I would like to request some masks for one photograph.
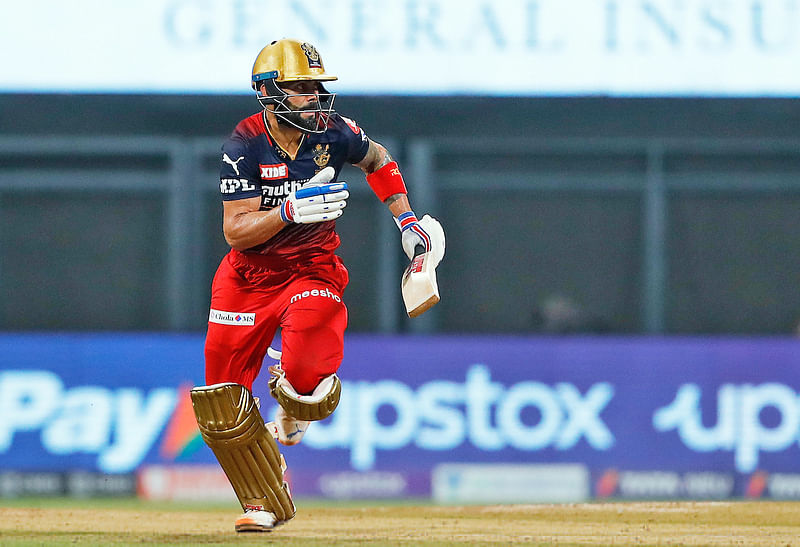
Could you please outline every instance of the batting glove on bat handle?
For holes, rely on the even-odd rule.
[[[410,261],[415,256],[431,250],[432,245],[430,236],[420,224],[415,214],[411,210],[398,216],[395,220],[398,227],[401,231],[401,242],[404,251]]]

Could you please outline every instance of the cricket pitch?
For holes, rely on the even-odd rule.
[[[0,534],[3,546],[54,545],[231,545],[254,544],[307,545],[498,545],[517,544],[575,546],[580,545],[739,545],[800,546],[800,502],[744,501],[722,502],[663,502],[480,506],[384,505],[371,502],[361,505],[314,502],[309,507],[298,501],[298,515],[287,524],[265,534],[237,534],[232,530],[237,507],[227,509],[162,505],[116,506],[113,500],[95,507],[82,506],[65,499],[62,505],[25,506],[23,501],[3,504],[0,499]]]

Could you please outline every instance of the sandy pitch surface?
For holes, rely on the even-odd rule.
[[[800,546],[800,502],[671,502],[443,507],[437,506],[388,506],[304,508],[300,502],[295,519],[267,534],[237,534],[232,530],[236,511],[205,510],[95,509],[0,507],[0,536],[2,545],[226,545],[259,543],[289,545],[496,545],[519,544],[550,545],[741,545]]]

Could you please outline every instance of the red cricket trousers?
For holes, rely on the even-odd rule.
[[[348,273],[340,258],[332,253],[316,257],[301,263],[288,263],[266,256],[232,250],[223,259],[215,275],[212,286],[211,307],[205,346],[206,381],[209,385],[224,382],[235,382],[252,389],[252,385],[259,373],[267,350],[280,326],[281,332],[282,367],[287,379],[299,394],[310,394],[323,378],[337,371],[343,358],[343,337],[347,322],[347,310],[341,297],[349,278]]]

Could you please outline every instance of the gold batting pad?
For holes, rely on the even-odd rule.
[[[211,448],[230,482],[243,508],[259,508],[274,513],[279,522],[291,519],[295,514],[295,508],[287,484],[283,481],[284,473],[281,456],[276,443],[266,427],[249,389],[242,385],[234,383],[223,383],[193,388],[190,393],[200,432],[207,445]]]
[[[274,375],[269,382],[270,391],[272,395],[289,415],[298,420],[311,421],[316,421],[324,419],[331,415],[339,404],[342,387],[341,382],[336,374],[332,374],[324,378],[310,395],[299,395],[285,377],[285,372],[278,367],[272,366],[269,371]]]

